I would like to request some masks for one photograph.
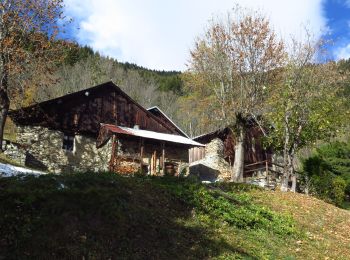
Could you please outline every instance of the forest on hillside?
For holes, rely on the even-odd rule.
[[[26,89],[22,100],[13,105],[22,107],[30,104],[57,97],[91,87],[108,81],[112,81],[120,87],[130,96],[136,101],[147,108],[157,105],[167,114],[171,117],[177,119],[179,104],[179,99],[183,94],[183,82],[181,78],[181,72],[175,71],[157,71],[144,68],[135,64],[119,62],[115,59],[101,55],[87,46],[80,46],[76,44],[69,44],[63,48],[64,58],[61,64],[55,70],[52,76],[55,79],[48,84],[34,85]]]

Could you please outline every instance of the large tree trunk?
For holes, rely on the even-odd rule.
[[[236,182],[243,182],[244,164],[244,157],[245,153],[244,149],[245,137],[245,128],[244,124],[242,120],[237,120],[237,132],[235,148],[235,153],[233,169],[231,179]]]
[[[291,151],[287,151],[289,152],[285,155],[284,166],[282,180],[281,187],[281,191],[285,192],[288,191],[289,187],[289,181],[291,178],[292,184],[291,188],[290,186],[290,191],[295,192],[296,192],[296,187],[297,177],[294,168],[294,152],[293,150]]]
[[[293,148],[292,150],[288,151],[284,155],[284,161],[283,165],[284,165],[282,178],[281,185],[281,191],[286,192],[284,191],[288,191],[289,188],[291,192],[296,192],[297,180],[297,173],[295,172],[294,165],[294,159],[295,153]],[[292,183],[291,187],[289,187],[289,179],[290,181],[291,179]]]
[[[292,169],[293,167],[291,163],[290,156],[288,153],[286,156],[287,157],[285,161],[284,159],[284,166],[282,178],[281,185],[281,191],[285,192],[288,191],[289,187],[289,181],[291,176],[293,176],[292,174],[293,170]]]
[[[289,185],[289,181],[291,174],[291,167],[290,146],[290,135],[288,123],[289,121],[289,117],[287,113],[286,112],[285,119],[285,124],[284,135],[285,133],[284,140],[283,160],[283,173],[281,183],[281,191],[285,192],[288,191]]]
[[[288,191],[289,187],[289,180],[291,177],[292,183],[292,185],[290,189],[292,192],[296,192],[297,178],[296,171],[295,173],[294,166],[294,160],[296,151],[298,146],[296,142],[291,140],[289,125],[289,117],[288,113],[286,113],[285,118],[285,127],[284,132],[285,136],[284,143],[284,148],[283,152],[284,160],[283,166],[284,166],[281,184],[281,191],[285,192]],[[296,134],[297,138],[300,134],[302,130],[302,125],[300,125]]]
[[[0,152],[4,151],[3,150],[3,141],[4,129],[7,116],[9,108],[10,102],[8,95],[8,73],[4,55],[0,55],[0,67],[1,71],[0,73],[1,77],[0,84]]]
[[[3,150],[3,141],[4,129],[7,116],[9,110],[9,106],[10,102],[7,93],[8,92],[3,89],[0,89],[0,152],[4,151]]]
[[[292,183],[291,190],[292,192],[296,192],[297,178],[296,174],[293,169],[292,179]]]

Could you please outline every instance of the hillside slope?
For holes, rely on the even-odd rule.
[[[324,258],[333,259],[350,259],[350,210],[341,209],[318,199],[302,194],[295,193],[272,192],[264,192],[264,196],[260,193],[251,194],[255,202],[267,206],[273,210],[285,214],[291,215],[296,221],[300,229],[307,235],[307,239],[303,240],[300,244],[300,253],[312,256],[314,255],[316,259]]]
[[[350,226],[350,212],[342,210],[318,200],[303,195],[264,191],[254,186],[231,184],[222,184],[206,186],[187,179],[137,177],[127,178],[112,174],[85,174],[47,175],[36,177],[22,177],[0,178],[0,259],[82,259],[162,259],[326,259],[346,259],[350,254],[350,235],[347,231]]]

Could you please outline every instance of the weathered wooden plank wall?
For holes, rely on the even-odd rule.
[[[189,149],[189,163],[190,163],[203,159],[205,156],[205,147],[194,147]]]
[[[271,159],[271,151],[264,149],[262,141],[263,135],[258,127],[252,125],[247,131],[246,135],[245,150],[245,164],[253,163],[266,160],[267,159]],[[235,140],[234,135],[228,128],[224,128],[226,129],[220,130],[197,138],[194,140],[203,144],[207,144],[215,138],[221,139],[224,143],[224,157],[227,162],[233,164],[235,156],[234,148],[235,144]],[[205,157],[205,153],[199,152],[205,148],[191,148],[189,152],[190,154],[190,163],[201,159]]]
[[[143,175],[149,173],[149,174],[156,175],[160,173],[164,174],[166,166],[172,166],[174,170],[174,174],[178,172],[180,164],[188,162],[188,146],[185,146],[173,143],[156,140],[144,139],[134,136],[113,135],[113,149],[109,168],[111,171],[123,174],[131,174],[142,170]],[[142,162],[142,168],[140,167]]]
[[[181,133],[170,123],[158,118],[138,104],[112,83],[107,83],[102,85],[74,93],[58,98],[43,102],[33,106],[19,110],[10,112],[11,117],[17,124],[28,125],[38,125],[61,131],[68,133],[76,133],[87,134],[97,136],[101,123],[117,124],[122,126],[133,127],[137,125],[142,129],[164,133],[175,134]]]

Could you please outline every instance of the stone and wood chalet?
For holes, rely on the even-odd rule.
[[[235,156],[234,145],[235,147],[235,135],[229,127],[225,127],[193,138],[194,142],[195,141],[206,145],[204,147],[200,146],[190,148],[189,152],[190,174],[197,175],[202,181],[230,180]],[[278,173],[274,163],[275,159],[271,149],[265,149],[263,146],[263,133],[257,124],[251,121],[248,126],[246,135],[244,163],[245,163],[244,176],[244,181],[258,184],[262,186],[266,186],[272,183],[278,182]]]
[[[5,149],[8,156],[13,156],[27,166],[53,172],[94,171],[113,171],[123,174],[139,172],[146,174],[167,174],[176,175],[182,173],[189,161],[189,148],[204,146],[191,139],[157,107],[153,107],[148,110],[136,102],[111,81],[106,83],[10,112],[9,116],[16,125],[16,144],[9,143]]]

